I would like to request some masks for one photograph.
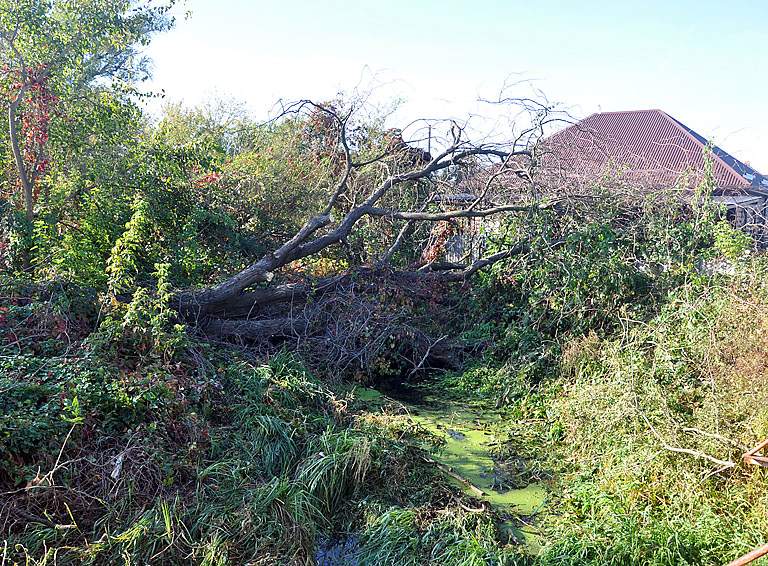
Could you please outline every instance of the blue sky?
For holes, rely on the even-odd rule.
[[[165,90],[168,99],[196,104],[217,95],[243,100],[256,115],[265,115],[276,99],[314,98],[325,99],[359,84],[382,84],[376,96],[402,98],[405,102],[393,119],[405,121],[415,117],[461,116],[481,111],[476,98],[495,96],[506,80],[529,79],[553,101],[564,103],[579,118],[596,111],[661,108],[764,173],[768,174],[768,0],[535,1],[385,0],[374,1],[308,0],[186,0],[175,30],[157,37],[147,52],[154,61],[153,88]],[[183,19],[183,10],[191,10],[191,18]]]

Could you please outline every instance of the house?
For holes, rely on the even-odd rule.
[[[767,209],[768,178],[719,147],[708,144],[707,139],[662,110],[648,110],[597,113],[543,140],[541,147],[541,169],[549,174],[556,172],[564,179],[570,179],[578,183],[610,173],[617,174],[639,186],[650,189],[677,186],[692,189],[698,185],[704,176],[706,156],[709,152],[715,187],[712,198],[726,206],[728,218],[761,241],[768,239]]]
[[[704,178],[708,154],[715,186],[711,198],[725,206],[727,217],[732,223],[749,233],[762,245],[768,244],[768,178],[719,147],[709,144],[706,138],[662,110],[645,110],[597,113],[540,141],[535,148],[537,164],[535,174],[538,184],[561,191],[583,192],[584,186],[607,178],[619,178],[634,189],[651,191],[676,187],[693,191]],[[485,237],[474,222],[454,226],[450,234],[439,233],[444,240],[444,258],[449,261],[479,257],[485,245]],[[471,202],[482,189],[490,172],[486,170],[475,174],[466,180],[466,192],[447,199],[454,207],[462,203],[452,202],[460,197]],[[501,184],[513,194],[489,195],[489,199],[509,200],[525,183],[516,175],[508,175]]]

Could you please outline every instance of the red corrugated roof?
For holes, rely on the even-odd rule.
[[[667,183],[688,173],[690,185],[697,183],[703,171],[706,142],[703,138],[661,110],[642,110],[593,114],[579,123],[553,135],[545,143],[552,150],[549,160],[558,159],[561,167],[582,171],[593,170],[596,166],[604,168],[609,163],[626,168],[636,175],[642,175],[647,179],[661,183]],[[745,189],[759,186],[765,177],[718,148],[713,148],[712,155],[713,173],[719,189]]]

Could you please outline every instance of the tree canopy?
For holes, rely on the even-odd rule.
[[[27,220],[31,221],[34,215],[39,180],[50,168],[50,131],[56,119],[85,106],[96,92],[108,89],[116,93],[135,92],[135,85],[148,77],[148,61],[140,52],[155,32],[169,29],[174,23],[168,13],[173,3],[157,5],[153,3],[128,0],[50,1],[23,0],[0,2],[0,87],[3,91],[7,118],[7,132],[16,176],[22,192]]]

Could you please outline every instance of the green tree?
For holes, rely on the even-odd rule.
[[[174,0],[159,5],[134,0],[0,0],[0,79],[7,118],[10,150],[22,193],[26,217],[30,221],[34,218],[36,183],[48,166],[45,150],[54,108],[89,93],[96,83],[130,91],[136,83],[148,77],[148,61],[141,53],[141,48],[147,45],[153,33],[169,29],[174,23],[168,12]]]
[[[214,98],[201,105],[189,108],[178,102],[168,103],[163,108],[163,116],[157,127],[156,134],[168,144],[178,146],[193,144],[204,145],[222,157],[236,155],[244,150],[249,132],[254,128],[244,103],[232,99]]]

